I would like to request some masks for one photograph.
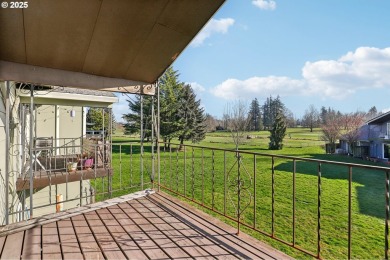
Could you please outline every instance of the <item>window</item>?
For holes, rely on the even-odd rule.
[[[387,136],[389,136],[390,138],[390,122],[388,122],[387,125]]]

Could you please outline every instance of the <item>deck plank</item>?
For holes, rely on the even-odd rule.
[[[59,234],[62,248],[63,256],[66,259],[83,259],[83,256],[81,251],[80,246],[77,240],[76,235],[71,222],[70,219],[65,219],[57,222],[58,226]]]
[[[0,236],[0,258],[1,260],[1,255],[3,248],[4,242],[5,244],[6,236],[2,236],[1,238]]]
[[[30,259],[61,259],[171,259],[186,259],[190,258],[203,259],[232,259],[236,258],[265,259],[289,259],[289,257],[270,247],[244,234],[235,235],[236,229],[227,225],[196,209],[183,202],[163,193],[159,193],[133,199],[121,198],[98,204],[91,205],[89,210],[69,211],[69,216],[57,215],[61,218],[53,216],[51,221],[47,220],[22,226],[7,231],[8,237],[0,237],[0,251],[3,243],[4,247],[2,259],[13,253],[13,258]],[[8,241],[20,241],[20,243],[12,243]],[[23,253],[21,247],[23,241]]]
[[[116,215],[118,211],[118,207],[117,209],[116,206],[112,206],[105,209],[98,210],[97,212],[104,222],[104,223],[115,239],[122,250],[129,259],[145,259],[148,257],[144,253],[131,237],[120,224],[117,219]]]
[[[19,259],[21,256],[22,252],[23,239],[24,235],[24,231],[16,233],[7,236],[7,238],[4,245],[3,251],[1,257],[1,259]]]
[[[112,259],[126,259],[126,257],[122,252],[118,246],[115,240],[109,233],[109,232],[102,221],[100,219],[96,211],[91,212],[85,213],[85,217],[90,226],[92,230],[92,231],[96,237],[98,242],[102,248],[107,258]]]
[[[139,221],[138,223],[143,231],[148,234],[149,237],[163,250],[172,258],[186,258],[190,257],[190,254],[186,252],[186,250],[182,248],[176,243],[174,239],[171,238],[167,235],[160,231],[156,224],[149,218],[156,215],[151,214],[150,210],[144,207],[144,205],[139,203],[138,204],[132,203],[127,203],[133,206],[133,212],[136,212],[140,216],[143,221]],[[156,234],[158,234],[160,238],[156,238]],[[154,232],[154,237],[150,234]]]
[[[103,259],[105,258],[86,221],[84,217],[85,216],[81,214],[71,218],[71,221],[74,227],[76,235],[78,236],[80,243],[80,250],[83,252],[85,259]]]
[[[183,218],[183,223],[188,222],[186,223],[196,222],[198,227],[200,227],[202,231],[206,232],[211,235],[210,237],[215,240],[220,241],[220,248],[231,252],[232,255],[237,255],[241,257],[255,259],[255,258],[270,259],[286,258],[287,256],[264,244],[252,238],[252,241],[262,247],[256,247],[252,244],[244,241],[241,237],[244,236],[250,238],[244,234],[237,236],[235,234],[235,229],[223,223],[216,225],[212,222],[208,221],[211,217],[202,212],[192,209],[190,210],[200,213],[195,215],[194,213],[188,214],[187,209],[183,209],[181,205],[172,201],[172,198],[167,199],[167,195],[161,195],[159,196],[151,196],[149,200],[158,202],[165,207],[174,208],[171,210],[178,210],[177,215]],[[202,248],[209,250],[220,250],[212,246],[205,246]]]
[[[175,243],[193,257],[201,257],[214,256],[218,254],[223,255],[229,255],[227,251],[222,250],[218,250],[211,248],[203,247],[213,245],[208,239],[191,228],[183,228],[180,221],[176,219],[171,219],[174,217],[172,215],[160,209],[153,204],[146,200],[142,200],[142,202],[140,201],[148,210],[143,213],[144,217],[149,216],[149,220],[156,222],[156,225],[161,232],[174,239]],[[199,243],[199,239],[206,240],[202,243]],[[168,221],[164,220],[164,218],[168,218]],[[153,208],[154,212],[151,211]],[[161,213],[162,217],[159,216]]]
[[[132,236],[135,241],[142,249],[148,256],[148,257],[152,259],[173,258],[159,247],[147,233],[143,230],[139,224],[146,226],[145,223],[147,222],[144,220],[142,220],[142,216],[136,213],[128,203],[122,203],[118,205],[123,211],[127,217],[127,221],[122,219],[122,223],[128,223],[128,227],[130,232],[132,232]],[[151,229],[149,226],[147,229]]]
[[[43,258],[48,259],[61,259],[62,257],[60,243],[58,234],[57,229],[57,222],[53,222],[42,226],[42,254]]]
[[[22,255],[21,259],[41,259],[41,226],[39,226],[26,230]]]

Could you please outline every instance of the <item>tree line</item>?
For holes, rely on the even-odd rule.
[[[233,140],[237,148],[244,138],[246,132],[266,130],[270,131],[269,149],[282,149],[287,127],[308,127],[312,133],[314,128],[320,127],[322,131],[322,139],[333,145],[343,136],[352,146],[358,135],[358,130],[364,121],[374,117],[379,114],[375,106],[367,112],[344,113],[329,107],[323,107],[319,110],[313,105],[309,105],[301,119],[295,119],[293,113],[284,104],[279,96],[275,98],[271,96],[266,98],[262,106],[256,97],[251,101],[249,106],[244,102],[240,100],[235,103],[227,104],[221,120],[217,119],[210,114],[206,114],[190,85],[179,81],[179,73],[170,67],[165,72],[159,79],[160,103],[160,135],[167,148],[173,139],[179,140],[182,147],[184,141],[198,142],[204,139],[207,131],[224,130],[232,133]],[[153,120],[156,120],[156,115],[151,106],[157,107],[157,100],[151,96],[137,96],[127,99],[130,111],[122,117],[126,121],[124,125],[126,134],[133,134],[138,133],[144,128],[142,140],[149,140],[152,132]],[[141,103],[143,107],[143,122],[141,127]]]

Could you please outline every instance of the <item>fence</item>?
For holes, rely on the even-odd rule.
[[[182,197],[203,208],[226,219],[237,226],[237,234],[243,228],[251,234],[260,234],[316,258],[328,257],[349,258],[360,256],[361,249],[353,246],[354,241],[365,241],[366,245],[377,247],[376,253],[388,259],[389,182],[390,168],[294,157],[186,145],[166,144],[161,156],[161,173],[160,187],[172,194]],[[367,177],[366,174],[371,174],[374,180],[381,179],[382,197],[373,199],[379,201],[379,207],[368,209],[362,209],[365,200],[359,192],[360,186],[356,183]],[[381,224],[368,223],[365,230],[358,226],[367,221],[364,214],[376,214],[382,219]],[[333,179],[345,182],[345,195],[331,187]],[[374,231],[382,237],[381,242],[369,232]],[[336,257],[331,251],[341,251]],[[337,249],[333,248],[332,242],[338,244]]]

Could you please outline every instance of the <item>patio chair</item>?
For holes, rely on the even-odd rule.
[[[42,170],[46,170],[47,166],[48,166],[45,162],[45,167],[40,160],[42,160],[42,158],[46,158],[46,162],[47,162],[47,158],[49,162],[49,169],[51,169],[51,159],[53,152],[54,147],[53,146],[53,137],[39,137],[34,139],[34,148],[36,149],[32,159],[34,164],[35,162],[40,166]]]

